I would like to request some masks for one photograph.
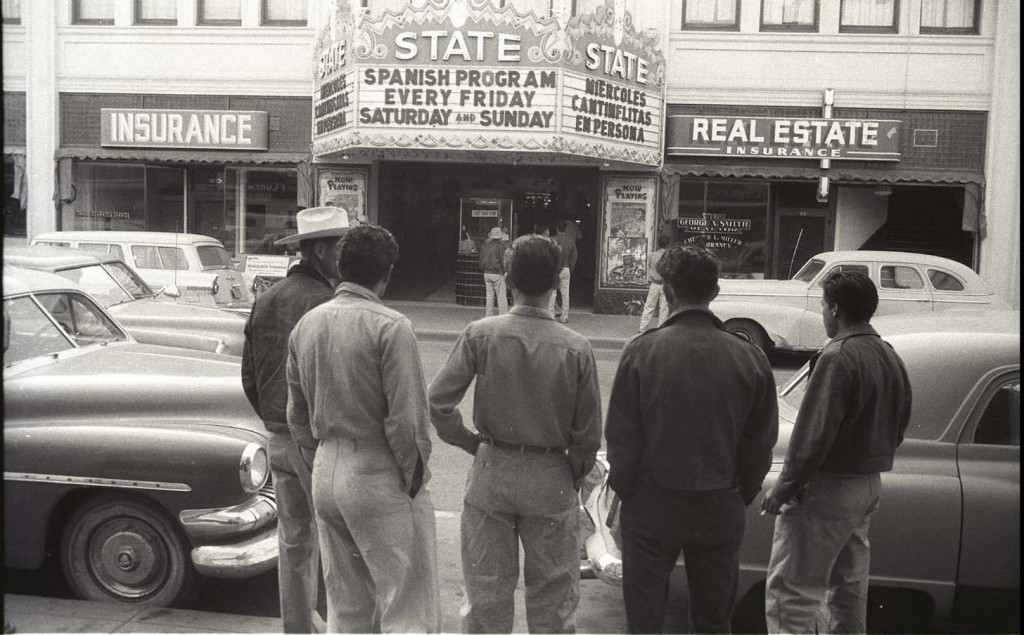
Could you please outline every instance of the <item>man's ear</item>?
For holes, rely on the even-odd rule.
[[[383,279],[382,281],[386,284],[390,282],[390,279],[392,275],[394,267],[393,263],[389,268],[387,273]]]
[[[720,292],[720,286],[717,282],[710,296],[708,301],[709,303],[714,300],[716,299]]]

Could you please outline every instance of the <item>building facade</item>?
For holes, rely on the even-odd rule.
[[[338,204],[392,229],[403,251],[390,294],[415,299],[451,298],[464,232],[477,239],[498,223],[513,235],[548,230],[564,219],[577,226],[579,255],[572,304],[620,314],[637,311],[644,292],[645,254],[660,233],[716,250],[729,277],[786,278],[818,250],[879,248],[936,253],[971,265],[1016,308],[1019,303],[1019,4],[1008,0],[419,0],[228,0],[48,0],[39,2],[4,0],[5,235],[26,236],[57,229],[138,229],[194,232],[218,237],[233,254],[271,253],[273,239],[293,231],[295,211],[316,204]]]

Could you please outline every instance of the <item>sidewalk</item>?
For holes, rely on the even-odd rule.
[[[454,341],[470,322],[484,317],[484,307],[467,307],[452,303],[404,301],[389,301],[385,299],[384,304],[406,315],[411,321],[419,339],[425,341]],[[594,314],[590,308],[571,309],[567,326],[586,337],[594,348],[620,350],[629,338],[636,334],[640,318],[636,316]]]

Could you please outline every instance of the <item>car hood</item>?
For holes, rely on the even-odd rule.
[[[8,422],[37,419],[87,422],[101,419],[110,424],[130,424],[141,419],[153,424],[218,426],[248,431],[266,437],[266,430],[246,399],[241,383],[239,359],[216,354],[131,342],[124,342],[72,350],[57,355],[16,364],[4,370],[4,414]]]
[[[160,301],[155,299],[144,298],[111,306],[107,309],[138,339],[149,343],[178,346],[212,351],[215,347],[195,342],[202,337],[221,341],[228,346],[231,355],[241,356],[247,315],[241,313],[212,307]],[[162,331],[166,336],[158,336]],[[170,334],[176,335],[180,341]]]
[[[719,279],[720,292],[717,299],[734,299],[734,296],[771,296],[792,295],[805,296],[808,291],[808,283],[796,280],[747,280]]]

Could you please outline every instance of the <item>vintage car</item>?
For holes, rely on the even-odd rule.
[[[1019,618],[1020,553],[1020,311],[946,312],[929,316],[894,316],[871,321],[904,359],[913,389],[913,416],[891,472],[884,473],[881,507],[871,522],[871,594],[869,600],[869,628],[930,629],[933,624],[957,621],[977,624],[989,620]],[[759,515],[760,498],[747,509],[746,532],[740,556],[740,572],[734,630],[763,632],[765,579],[774,528],[774,517]],[[622,566],[618,529],[619,500],[606,481],[607,462],[597,468],[605,473],[605,482],[590,493],[585,506],[595,532],[586,539],[585,549],[593,574],[608,583],[621,584]],[[806,365],[779,391],[780,429],[772,467],[764,485],[765,492],[777,480],[809,373]],[[1020,626],[999,622],[998,628],[1016,630]]]
[[[17,569],[38,569],[54,555],[73,593],[80,598],[152,606],[181,605],[193,597],[204,577],[243,578],[273,570],[277,563],[276,510],[266,452],[267,433],[244,396],[240,379],[240,360],[223,355],[138,343],[94,300],[65,278],[50,273],[5,266],[3,270],[4,388],[4,566]]]
[[[150,286],[161,290],[166,289],[181,302],[231,308],[243,308],[251,306],[253,299],[234,263],[221,242],[212,237],[186,233],[130,231],[60,231],[37,234],[31,244],[81,248],[114,255],[132,267]]]
[[[1007,308],[1004,302],[992,293],[978,274],[965,265],[940,257],[912,253],[881,251],[836,251],[821,253],[811,258],[791,280],[720,280],[720,295],[712,302],[711,308],[730,330],[745,337],[763,349],[775,347],[782,349],[813,350],[821,346],[826,338],[820,312],[821,286],[824,279],[835,270],[856,270],[869,275],[879,291],[878,316],[898,313],[939,311],[945,309],[974,309]]]
[[[129,267],[115,255],[62,247],[16,245],[4,243],[4,264],[20,267],[53,272],[75,283],[105,307],[137,341],[241,356],[244,343],[245,317],[234,311],[200,305],[176,303],[155,292]]]

